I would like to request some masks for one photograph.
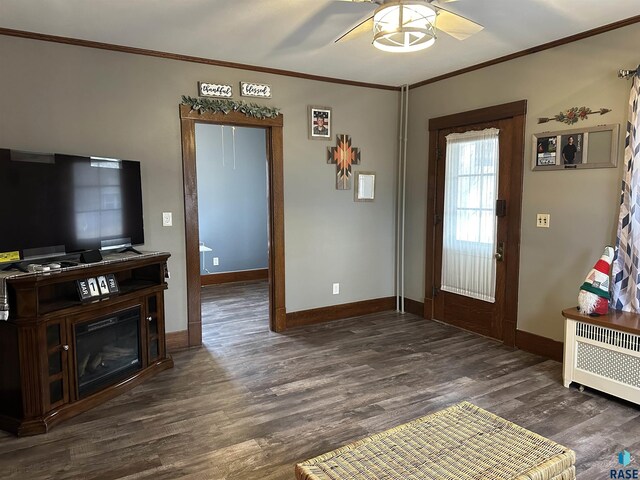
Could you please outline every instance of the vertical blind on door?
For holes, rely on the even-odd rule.
[[[497,222],[494,210],[498,191],[499,146],[498,141],[499,129],[492,128],[479,131],[470,131],[462,133],[453,133],[446,136],[445,198],[444,203],[441,290],[489,302],[495,303],[496,263],[494,256],[496,249]]]

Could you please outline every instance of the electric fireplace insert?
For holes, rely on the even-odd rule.
[[[75,329],[77,364],[77,377],[79,398],[83,398],[110,385],[128,377],[131,373],[141,369],[142,365],[140,342],[140,324],[141,316],[140,307],[134,307],[105,318],[101,318],[87,322],[76,324]]]

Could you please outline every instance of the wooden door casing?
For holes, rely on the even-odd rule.
[[[270,331],[283,332],[286,328],[284,222],[283,126],[283,115],[279,113],[278,117],[260,119],[247,116],[240,112],[216,113],[192,111],[189,106],[181,105],[179,110],[181,122],[181,126],[185,215],[185,237],[187,280],[187,315],[188,347],[198,346],[202,344],[201,291],[199,240],[197,184],[195,141],[195,123],[203,123],[264,128],[267,136],[268,182],[269,231],[269,287],[270,291],[269,320]]]

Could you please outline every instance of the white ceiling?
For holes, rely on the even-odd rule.
[[[640,14],[640,0],[460,0],[446,4],[446,8],[482,24],[486,29],[462,42],[440,32],[436,44],[427,50],[406,54],[383,53],[371,45],[371,35],[365,35],[350,41],[334,44],[333,40],[372,12],[374,5],[331,0],[0,0],[0,27],[63,36],[305,73],[378,84],[397,85],[414,83]]]

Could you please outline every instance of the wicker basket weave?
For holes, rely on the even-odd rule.
[[[421,479],[452,480],[575,480],[575,455],[573,451],[484,410],[467,402],[462,403],[389,430],[366,438],[297,465],[295,471],[297,480],[417,480]]]

